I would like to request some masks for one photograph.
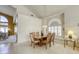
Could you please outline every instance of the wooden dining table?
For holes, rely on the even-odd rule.
[[[35,36],[34,39],[41,41],[39,42],[39,46],[42,46],[42,41],[45,40],[46,40],[47,36]]]

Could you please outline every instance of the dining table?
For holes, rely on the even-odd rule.
[[[45,40],[46,40],[47,36],[35,36],[34,39],[39,40],[39,46],[42,46],[42,41]]]

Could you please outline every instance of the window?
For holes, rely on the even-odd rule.
[[[8,27],[1,27],[0,30],[0,32],[7,33],[8,31]]]
[[[0,16],[0,24],[1,28],[0,26],[0,32],[7,33],[8,31],[8,21],[6,17],[2,16]]]
[[[3,16],[0,16],[0,22],[8,22],[7,18]]]
[[[56,36],[61,36],[62,34],[62,27],[60,26],[52,26],[50,27],[49,28],[49,32],[55,33]]]
[[[6,23],[0,22],[0,25],[4,26],[8,26],[8,23]]]

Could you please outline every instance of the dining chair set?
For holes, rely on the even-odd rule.
[[[55,33],[49,33],[45,36],[43,35],[44,36],[40,35],[39,36],[39,32],[33,32],[31,33],[30,34],[31,46],[33,46],[35,48],[36,45],[40,46],[40,47],[44,45],[47,50],[47,48],[48,44],[50,48],[51,46],[52,41],[54,45]]]

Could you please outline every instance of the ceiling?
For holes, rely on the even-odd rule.
[[[40,18],[44,18],[52,15],[63,10],[64,9],[69,7],[71,6],[65,5],[25,5],[25,7],[26,7],[33,12],[36,16]]]

